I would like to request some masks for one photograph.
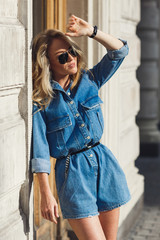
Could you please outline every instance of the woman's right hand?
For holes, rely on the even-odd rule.
[[[40,187],[41,197],[41,213],[43,217],[44,218],[48,220],[56,223],[57,225],[57,221],[56,218],[58,218],[59,217],[58,212],[58,205],[52,193],[49,185],[48,174],[49,173],[41,172],[39,173],[37,173],[38,178]]]
[[[42,194],[41,192],[41,213],[43,217],[44,218],[57,224],[57,222],[56,218],[60,217],[59,216],[58,211],[58,205],[56,200],[53,196],[51,192],[50,192],[46,194]]]

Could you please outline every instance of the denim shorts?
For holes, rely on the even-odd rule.
[[[124,173],[112,152],[108,148],[102,144],[99,145],[87,150],[87,151],[70,156],[70,158],[64,158],[56,160],[55,171],[56,185],[61,209],[62,213],[64,219],[75,219],[88,217],[100,214],[98,212],[110,210],[119,207],[124,204],[130,200],[130,195],[126,180]]]

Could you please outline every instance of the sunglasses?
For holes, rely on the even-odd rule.
[[[68,49],[69,50],[59,55],[58,58],[60,64],[65,64],[67,62],[68,58],[68,54],[69,54],[74,57],[78,56],[77,55],[76,51],[71,47]]]

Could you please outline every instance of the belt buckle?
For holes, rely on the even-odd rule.
[[[91,145],[87,145],[87,147],[89,150],[92,146]]]

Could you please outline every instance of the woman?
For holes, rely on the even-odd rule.
[[[119,216],[119,207],[129,201],[130,196],[126,181],[124,174],[112,152],[105,146],[99,142],[103,132],[103,118],[100,105],[102,102],[98,95],[98,91],[102,85],[106,83],[116,71],[128,53],[128,46],[126,41],[118,39],[99,30],[80,18],[73,15],[69,18],[68,30],[71,31],[65,34],[55,30],[49,30],[39,34],[33,41],[33,144],[32,172],[37,173],[40,185],[41,197],[41,213],[44,218],[57,223],[58,213],[58,208],[57,203],[51,192],[48,181],[48,175],[50,172],[50,156],[56,158],[55,174],[57,190],[63,217],[67,219],[79,239],[90,240],[116,239]],[[74,37],[87,36],[93,38],[104,46],[108,52],[98,64],[89,70],[86,69],[82,58],[82,52],[76,44],[69,37]]]

